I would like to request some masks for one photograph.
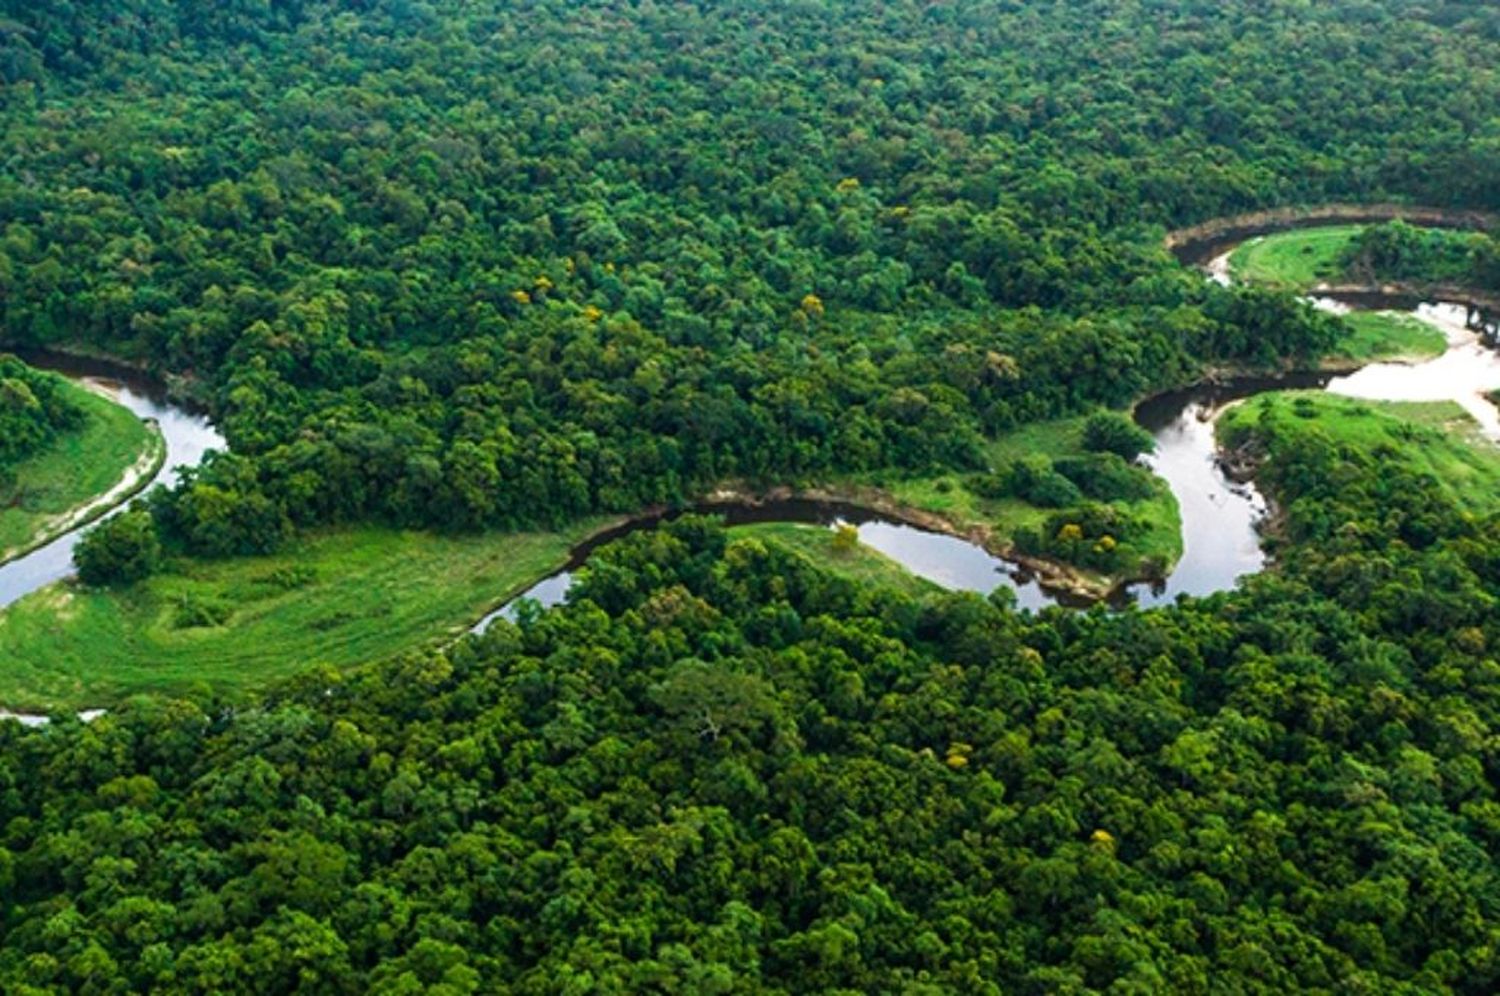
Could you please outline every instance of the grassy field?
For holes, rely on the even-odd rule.
[[[1359,311],[1343,316],[1352,333],[1337,346],[1334,359],[1358,361],[1393,360],[1413,361],[1431,358],[1443,354],[1447,345],[1445,336],[1438,328],[1409,314],[1383,311],[1379,312]]]
[[[877,486],[903,505],[939,514],[958,527],[988,526],[999,539],[1006,540],[1021,528],[1039,526],[1057,510],[1039,508],[1015,498],[992,499],[980,496],[968,488],[962,475],[948,474],[935,477],[910,478],[872,477],[858,483]],[[1084,418],[1078,417],[1034,423],[990,441],[987,454],[992,466],[998,467],[1023,456],[1040,453],[1054,459],[1084,454],[1081,439]],[[1152,524],[1149,531],[1131,543],[1141,558],[1157,559],[1167,565],[1175,564],[1182,554],[1181,523],[1177,503],[1165,481],[1155,477],[1156,491],[1149,499],[1115,503]],[[1098,577],[1085,571],[1084,576]]]
[[[1461,504],[1477,513],[1500,508],[1500,448],[1480,435],[1477,423],[1453,402],[1375,402],[1312,391],[1266,393],[1226,411],[1218,424],[1221,435],[1252,428],[1264,417],[1282,432],[1321,432],[1337,441],[1368,452],[1385,445],[1394,451],[1382,459],[1397,460],[1419,472],[1430,474]]]
[[[798,523],[759,523],[734,527],[730,534],[735,538],[752,537],[789,548],[830,572],[865,585],[891,587],[916,596],[942,591],[938,585],[909,572],[897,562],[874,550],[862,545],[846,552],[834,548],[834,531],[824,526]]]
[[[14,469],[14,485],[0,489],[0,563],[34,546],[54,519],[112,488],[149,447],[161,445],[159,435],[128,410],[87,390],[68,384],[65,393],[87,412],[88,422],[82,429],[62,436],[48,450],[20,462]]]
[[[343,666],[385,658],[416,646],[451,639],[488,610],[566,563],[570,547],[602,523],[596,519],[563,533],[488,534],[463,538],[376,528],[335,531],[307,537],[277,556],[213,561],[183,560],[142,584],[119,590],[87,590],[70,583],[49,587],[0,612],[0,704],[11,710],[44,712],[106,706],[140,692],[180,693],[204,687],[223,692],[258,689],[316,664]],[[833,530],[818,526],[774,523],[735,527],[734,536],[751,536],[786,546],[838,574],[863,583],[889,585],[914,594],[939,590],[866,546],[842,553],[833,548]]]
[[[491,534],[461,538],[372,527],[310,535],[276,556],[213,561],[183,560],[144,583],[115,591],[86,590],[72,584],[53,585],[0,612],[0,704],[10,709],[38,711],[106,705],[136,691],[180,692],[198,685],[223,690],[256,688],[317,663],[344,665],[381,658],[462,629],[500,601],[565,563],[571,545],[600,524],[589,521],[566,533]]]
[[[1338,255],[1364,227],[1359,225],[1334,225],[1288,231],[1249,240],[1235,249],[1230,258],[1230,273],[1238,281],[1292,290],[1307,290],[1319,283],[1338,278]]]

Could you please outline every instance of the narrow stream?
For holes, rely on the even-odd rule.
[[[21,358],[28,364],[106,389],[117,402],[141,418],[156,420],[166,444],[166,458],[161,470],[147,487],[175,482],[178,468],[196,466],[210,449],[223,449],[226,443],[205,416],[192,413],[166,399],[165,394],[146,377],[111,364],[52,353],[20,353]],[[61,580],[73,573],[72,554],[79,539],[88,526],[63,535],[23,557],[0,566],[0,609],[49,584]]]

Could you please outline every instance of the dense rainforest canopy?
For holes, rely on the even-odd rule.
[[[1491,4],[1129,4],[543,3],[99,3],[25,0],[0,5],[5,129],[14,151],[0,166],[0,274],[8,340],[101,346],[184,376],[217,413],[235,454],[200,472],[161,521],[204,553],[268,549],[294,525],[377,516],[400,523],[522,525],[682,498],[725,479],[780,482],[871,467],[975,469],[977,434],[1181,383],[1203,362],[1270,363],[1326,350],[1329,324],[1281,298],[1208,287],[1174,266],[1147,230],[1271,204],[1393,197],[1481,207],[1500,200],[1496,12]]]
[[[985,437],[1040,419],[1117,407],[1215,368],[1277,367],[1319,358],[1342,325],[1284,292],[1209,284],[1160,247],[1164,228],[1272,205],[1391,200],[1500,211],[1500,8],[1486,2],[735,2],[0,0],[0,299],[4,345],[59,345],[143,362],[210,407],[232,449],[100,533],[98,577],[140,577],[162,554],[264,552],[300,527],[369,520],[449,528],[543,525],[687,499],[721,482],[794,483],[852,471],[958,471],[996,492],[1062,508],[1142,487],[1138,436],[1121,416],[1089,418],[1084,456],[986,466]],[[920,593],[848,581],[773,543],[735,539],[693,516],[598,551],[566,606],[496,623],[486,635],[346,672],[317,668],[262,699],[141,696],[94,721],[0,726],[0,991],[10,992],[609,993],[1493,992],[1500,988],[1500,664],[1500,501],[1433,471],[1444,429],[1305,397],[1241,414],[1228,435],[1277,502],[1278,566],[1234,591],[1157,610],[1015,613],[1004,597]],[[1423,241],[1397,225],[1368,232],[1345,263],[1352,272],[1493,280],[1493,238]],[[1123,524],[1070,521],[1085,546]]]
[[[0,726],[1,979],[8,990],[311,992],[1198,992],[1221,991],[1492,992],[1500,982],[1500,803],[1495,799],[1500,518],[1478,521],[1392,447],[1380,457],[1340,449],[1308,413],[1287,411],[1254,430],[1289,506],[1287,567],[1234,593],[1158,612],[1019,615],[968,593],[923,599],[842,581],[759,541],[730,542],[714,524],[692,518],[600,551],[568,607],[499,623],[481,639],[352,674],[314,673],[253,709],[225,711],[207,702],[138,700],[86,726],[72,719],[44,733]]]

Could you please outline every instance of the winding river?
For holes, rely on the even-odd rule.
[[[1447,351],[1423,363],[1373,362],[1347,374],[1308,372],[1228,380],[1159,395],[1137,405],[1134,418],[1154,436],[1155,451],[1144,459],[1169,485],[1181,509],[1184,555],[1164,582],[1130,584],[1113,602],[1148,607],[1174,603],[1179,595],[1205,595],[1232,588],[1240,577],[1263,569],[1266,557],[1260,545],[1259,524],[1267,512],[1265,499],[1253,485],[1232,481],[1218,460],[1213,423],[1227,405],[1269,390],[1321,389],[1361,399],[1400,401],[1454,401],[1472,415],[1485,436],[1500,443],[1500,410],[1484,394],[1500,386],[1500,353],[1484,344],[1480,332],[1468,324],[1469,308],[1463,303],[1418,301],[1393,295],[1348,294],[1337,297],[1311,297],[1313,305],[1339,314],[1358,309],[1404,311],[1444,332]],[[888,520],[859,508],[811,503],[779,503],[753,511],[707,506],[698,510],[724,512],[730,523],[775,520],[831,525],[845,521],[858,527],[860,541],[944,588],[987,594],[1001,586],[1012,588],[1019,608],[1089,604],[1044,586],[1030,573],[968,541]],[[597,544],[577,548],[568,567],[544,579],[478,623],[472,632],[483,633],[497,618],[514,619],[524,599],[548,608],[565,600],[574,574]],[[1180,255],[1184,262],[1201,267],[1213,281],[1230,284],[1229,252],[1219,245],[1212,254],[1193,259],[1191,247]],[[646,522],[610,534],[611,539]]]
[[[1111,601],[1117,605],[1136,604],[1145,607],[1172,604],[1180,594],[1203,595],[1231,588],[1240,576],[1260,571],[1265,561],[1257,528],[1267,505],[1255,487],[1230,480],[1220,465],[1214,434],[1214,418],[1229,403],[1272,389],[1327,387],[1331,374],[1296,374],[1272,378],[1246,378],[1161,394],[1138,405],[1136,421],[1150,431],[1157,445],[1145,462],[1168,483],[1180,508],[1184,546],[1183,555],[1165,582],[1131,584]],[[1084,608],[1094,601],[1043,585],[1031,572],[967,540],[891,520],[861,507],[829,502],[783,501],[752,509],[737,505],[699,505],[694,511],[722,514],[730,525],[772,521],[822,525],[853,524],[862,544],[891,558],[910,571],[945,588],[987,594],[1002,586],[1013,590],[1017,608],[1037,610],[1053,605]],[[660,517],[634,522],[575,549],[568,565],[482,619],[471,631],[481,634],[498,619],[514,620],[524,599],[548,608],[565,600],[575,573],[602,541],[659,523]]]
[[[1414,364],[1372,363],[1348,375],[1301,374],[1209,384],[1152,398],[1139,405],[1134,416],[1157,442],[1147,462],[1170,486],[1180,506],[1185,554],[1165,583],[1131,585],[1117,601],[1148,606],[1172,603],[1180,595],[1204,595],[1232,587],[1240,576],[1261,570],[1265,562],[1256,527],[1267,509],[1255,487],[1231,481],[1220,468],[1214,438],[1214,418],[1229,403],[1270,389],[1323,388],[1353,397],[1386,400],[1455,400],[1466,408],[1489,437],[1500,441],[1500,412],[1482,394],[1500,386],[1500,354],[1482,344],[1478,333],[1467,326],[1465,305],[1347,296],[1343,299],[1314,298],[1316,305],[1336,311],[1352,308],[1399,308],[1442,329],[1449,349],[1436,359]],[[856,525],[861,542],[942,587],[986,594],[1000,587],[1010,588],[1020,609],[1081,604],[1076,597],[1045,588],[1034,575],[966,540],[899,522],[850,504],[792,500],[757,505],[705,504],[694,510],[723,514],[730,525],[769,521]],[[226,444],[207,418],[171,402],[160,387],[138,373],[111,364],[52,353],[22,354],[26,362],[105,389],[136,415],[158,422],[167,447],[166,462],[149,486],[174,482],[181,467],[196,466],[208,451]],[[0,608],[69,575],[80,528],[0,568]],[[575,572],[599,544],[660,523],[661,515],[637,518],[576,548],[568,564],[479,622],[473,629],[482,633],[496,618],[514,618],[523,598],[548,607],[565,599]],[[1229,282],[1228,254],[1222,242],[1195,258],[1191,247],[1179,251],[1179,259],[1205,269],[1212,279]]]

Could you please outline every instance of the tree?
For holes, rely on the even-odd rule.
[[[74,551],[74,559],[81,580],[90,585],[124,584],[140,580],[154,573],[160,567],[162,551],[154,519],[144,507],[136,506],[107,519],[84,535]]]
[[[747,733],[775,720],[776,713],[774,699],[766,682],[756,675],[737,671],[725,666],[689,659],[675,666],[667,679],[653,690],[653,699],[662,710],[680,723],[683,730],[710,742],[739,733]]]
[[[1089,416],[1083,427],[1082,441],[1085,448],[1092,451],[1113,453],[1127,460],[1133,460],[1154,447],[1154,441],[1148,432],[1120,413],[1111,411],[1101,411]]]

